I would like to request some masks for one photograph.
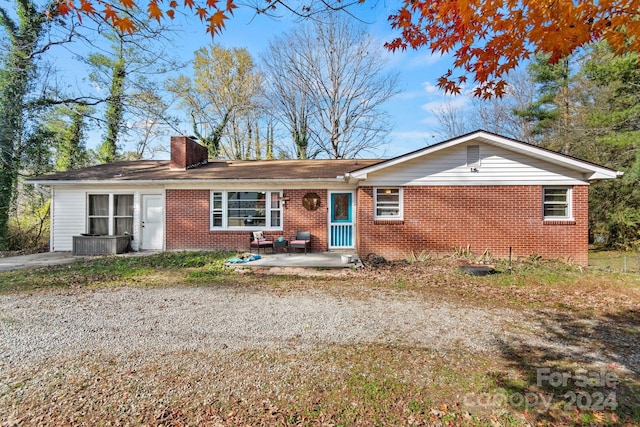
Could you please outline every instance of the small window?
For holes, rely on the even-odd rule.
[[[211,192],[211,201],[212,215],[211,224],[212,228],[218,228],[223,227],[223,211],[224,213],[223,204],[223,192]]]
[[[402,219],[402,193],[400,188],[376,188],[374,191],[375,219]]]
[[[548,187],[543,189],[543,217],[548,220],[559,219],[569,219],[572,217],[571,212],[571,189],[566,187]]]

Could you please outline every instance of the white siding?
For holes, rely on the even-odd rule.
[[[466,144],[461,144],[445,150],[439,151],[393,166],[369,174],[363,184],[373,186],[450,185],[574,185],[587,183],[585,178],[581,173],[541,160],[488,144],[480,144],[480,164],[474,172],[467,164]]]
[[[77,189],[65,188],[53,188],[52,193],[51,241],[51,251],[72,251],[72,236],[85,233],[86,223],[86,193]]]
[[[87,213],[87,194],[109,193],[120,194],[134,194],[133,234],[132,249],[138,250],[141,227],[141,194],[157,194],[164,195],[164,188],[156,186],[145,186],[139,187],[129,186],[107,187],[93,185],[91,186],[54,186],[51,193],[52,197],[51,226],[50,238],[51,242],[50,251],[73,251],[73,236],[86,233],[87,222],[86,217]]]

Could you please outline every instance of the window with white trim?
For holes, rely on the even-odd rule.
[[[374,219],[402,219],[402,188],[374,188]]]
[[[253,229],[280,229],[282,225],[282,191],[211,191],[211,229],[238,229],[242,228]]]
[[[105,235],[116,235],[131,234],[133,231],[133,194],[88,194],[88,200],[87,223],[87,231],[90,234]]]
[[[571,199],[571,187],[545,187],[543,190],[543,218],[546,220],[564,220],[572,218]]]

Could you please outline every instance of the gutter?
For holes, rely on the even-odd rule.
[[[126,185],[130,186],[135,185],[153,185],[188,184],[235,184],[254,183],[258,184],[273,183],[335,183],[342,179],[330,178],[320,178],[310,179],[306,178],[294,179],[274,179],[270,178],[256,179],[208,179],[204,178],[195,180],[191,179],[152,180],[54,180],[32,181],[25,180],[25,183],[37,186],[55,186],[78,185]]]

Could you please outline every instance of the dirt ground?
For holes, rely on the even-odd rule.
[[[520,263],[512,272],[498,264],[498,274],[480,278],[459,273],[452,259],[411,264],[397,263],[314,277],[254,273],[231,276],[222,283],[144,287],[131,281],[114,288],[76,287],[0,294],[0,422],[1,426],[44,425],[611,425],[640,423],[640,280],[634,276],[621,276],[570,268]]]

